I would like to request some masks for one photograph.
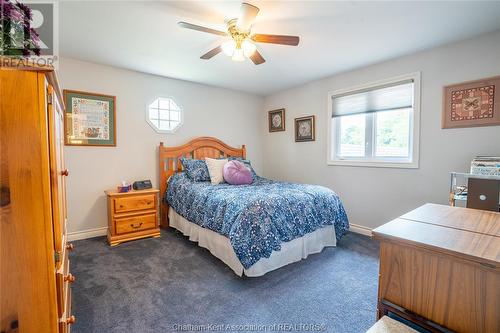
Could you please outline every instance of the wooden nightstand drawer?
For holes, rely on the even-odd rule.
[[[123,242],[148,237],[160,237],[160,232],[158,222],[158,189],[148,189],[146,190],[134,191],[120,193],[115,190],[110,190],[105,192],[108,199],[108,243],[113,246]]]
[[[157,224],[157,220],[156,213],[150,213],[152,214],[141,215],[125,218],[115,219],[115,230],[118,235],[127,233],[156,228]]]
[[[122,213],[140,210],[156,209],[156,194],[144,194],[146,195],[141,195],[118,197],[114,198],[114,213]]]

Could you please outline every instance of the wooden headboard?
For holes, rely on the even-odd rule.
[[[243,144],[241,148],[235,148],[228,145],[216,138],[210,137],[198,137],[181,146],[166,147],[162,141],[159,146],[160,198],[161,203],[160,208],[161,226],[165,228],[168,227],[168,205],[162,201],[167,188],[167,181],[172,174],[182,171],[182,165],[179,159],[183,157],[197,159],[203,159],[206,157],[213,158],[236,157],[246,158],[246,148]]]

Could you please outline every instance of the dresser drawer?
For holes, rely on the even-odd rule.
[[[121,213],[134,211],[141,210],[156,209],[156,194],[147,194],[145,195],[130,196],[120,197],[114,198],[114,213]]]
[[[68,258],[70,250],[66,248],[64,252],[64,258],[62,262],[61,267],[57,270],[56,275],[57,302],[58,310],[58,316],[61,318],[66,310],[65,308],[66,300],[70,291],[70,284],[75,281],[75,276],[71,275],[69,267],[70,263]]]
[[[115,219],[115,226],[116,234],[122,234],[144,230],[156,228],[157,222],[157,218],[156,213],[150,213],[152,214],[139,215],[131,217]]]
[[[71,305],[72,301],[72,295],[71,290],[69,287],[66,302],[66,311],[64,315],[60,320],[59,325],[59,333],[70,333],[71,329],[71,325],[75,323],[76,322],[76,318],[71,313],[72,309]]]
[[[64,310],[65,299],[68,287],[68,277],[72,277],[69,274],[69,265],[68,250],[64,250],[62,259],[61,264],[59,268],[56,272],[56,281],[57,297],[58,315],[60,318],[63,314],[65,309]]]

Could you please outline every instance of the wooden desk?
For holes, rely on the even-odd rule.
[[[453,331],[460,332],[500,332],[500,213],[432,204],[426,204],[374,230],[373,237],[381,241],[378,304],[378,319],[396,307],[395,313],[418,323],[433,332]]]

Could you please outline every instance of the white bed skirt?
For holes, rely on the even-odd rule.
[[[169,225],[174,228],[180,231],[192,241],[197,242],[199,246],[208,249],[213,255],[221,260],[233,270],[238,276],[242,276],[243,272],[247,277],[255,277],[264,275],[268,272],[305,258],[310,254],[318,253],[322,251],[324,247],[331,246],[336,246],[335,230],[333,226],[327,226],[288,242],[281,243],[281,251],[273,251],[270,257],[261,259],[249,268],[245,269],[237,257],[232,247],[228,238],[208,229],[202,227],[189,221],[177,213],[174,209],[169,208]]]

